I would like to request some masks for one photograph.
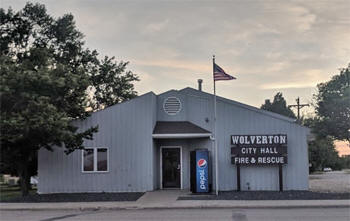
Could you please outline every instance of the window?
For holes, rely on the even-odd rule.
[[[108,172],[108,148],[104,147],[95,147],[93,148],[89,147],[82,151],[82,171],[85,172]]]
[[[83,156],[84,162],[83,171],[94,171],[94,149],[86,149],[85,151],[84,149]]]

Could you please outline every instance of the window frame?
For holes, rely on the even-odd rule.
[[[85,147],[81,152],[81,172],[84,173],[108,173],[109,171],[109,148],[107,147]],[[97,157],[98,149],[106,149],[107,151],[107,170],[105,171],[98,171],[98,161]],[[84,151],[88,149],[93,149],[93,170],[91,171],[85,171],[84,168]]]

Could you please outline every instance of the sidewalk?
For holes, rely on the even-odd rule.
[[[179,196],[184,194],[184,192],[176,190],[172,191],[154,191],[145,193],[141,198],[136,201],[128,202],[82,202],[60,203],[0,203],[0,210],[108,210],[131,209],[181,209],[204,208],[273,208],[317,208],[328,207],[326,208],[346,207],[350,208],[350,200],[176,200]]]

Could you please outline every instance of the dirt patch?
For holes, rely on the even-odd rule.
[[[350,194],[350,174],[345,171],[334,171],[332,172],[328,172],[321,174],[311,174],[309,177],[309,187],[310,191],[321,192],[342,193],[346,192]]]

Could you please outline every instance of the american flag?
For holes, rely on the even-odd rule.
[[[221,67],[214,63],[214,81],[225,80],[231,80],[236,79],[236,78],[226,73]]]

